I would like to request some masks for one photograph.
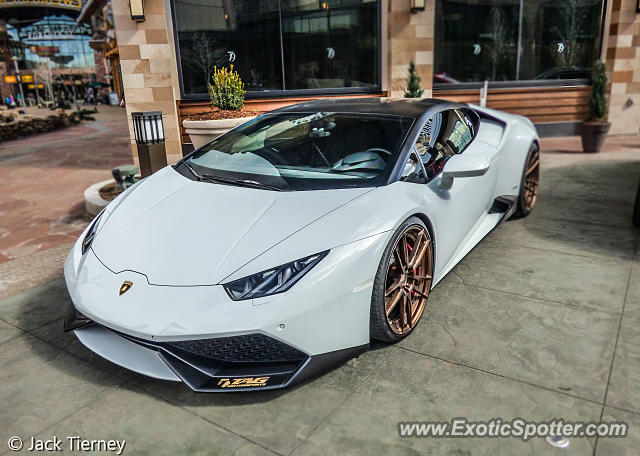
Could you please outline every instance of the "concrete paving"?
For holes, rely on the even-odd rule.
[[[263,454],[298,455],[350,454],[367,455],[491,455],[502,454],[633,455],[640,444],[640,231],[631,225],[632,204],[640,177],[640,137],[609,139],[605,152],[593,155],[578,154],[575,138],[543,141],[541,194],[537,207],[529,217],[504,223],[460,263],[433,292],[421,323],[412,335],[397,345],[374,344],[372,350],[319,378],[289,390],[238,394],[195,394],[183,385],[149,379],[119,368],[84,349],[74,336],[62,332],[62,317],[68,302],[60,270],[66,244],[0,263],[0,325],[0,446],[14,434],[25,438],[75,435],[96,439],[127,439],[125,454],[259,455]],[[556,418],[587,421],[620,420],[630,424],[629,437],[621,439],[573,438],[568,449],[553,448],[540,438],[525,442],[515,439],[398,438],[397,422],[412,420],[450,420],[456,416],[476,420],[521,418],[544,421]]]

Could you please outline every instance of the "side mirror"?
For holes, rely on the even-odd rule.
[[[485,157],[480,157],[464,155],[455,155],[449,159],[445,165],[440,183],[440,189],[447,190],[452,187],[454,178],[474,177],[486,174],[490,167],[490,161]]]

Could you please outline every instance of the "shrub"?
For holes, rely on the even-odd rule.
[[[589,121],[596,121],[604,118],[606,114],[606,88],[607,82],[606,69],[605,65],[601,60],[597,60],[593,65],[592,74],[592,87],[591,96],[589,102]]]
[[[414,62],[410,60],[409,69],[409,75],[407,89],[404,95],[405,98],[419,98],[423,95],[423,90],[420,85],[421,78],[418,76]]]
[[[220,69],[214,66],[214,73],[212,77],[212,82],[209,86],[209,95],[212,105],[216,106],[222,110],[239,110],[243,107],[245,94],[244,85],[238,73],[233,70],[233,64],[228,71],[225,67]]]

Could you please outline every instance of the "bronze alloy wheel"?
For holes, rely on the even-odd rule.
[[[534,146],[529,155],[525,171],[524,182],[524,201],[525,209],[527,213],[532,210],[536,202],[539,186],[540,164],[540,155],[539,148]]]
[[[394,335],[403,336],[410,332],[417,324],[425,308],[431,287],[433,270],[433,250],[429,233],[423,226],[415,224],[408,227],[396,240],[387,264],[384,293],[384,306],[387,322]]]

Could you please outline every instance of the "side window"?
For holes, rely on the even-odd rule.
[[[422,162],[421,158],[419,158],[417,150],[414,149],[409,156],[404,166],[401,176],[401,180],[407,181],[420,182],[420,181],[424,182],[426,175],[425,169]]]
[[[426,121],[422,128],[415,146],[415,151],[422,161],[428,181],[432,179],[442,171],[446,162],[451,156],[463,152],[473,139],[476,127],[470,115],[463,110],[450,109],[436,113]]]
[[[450,110],[447,128],[447,136],[444,141],[453,149],[454,153],[462,153],[466,147],[470,144],[474,136],[474,126],[469,116],[463,110]]]

